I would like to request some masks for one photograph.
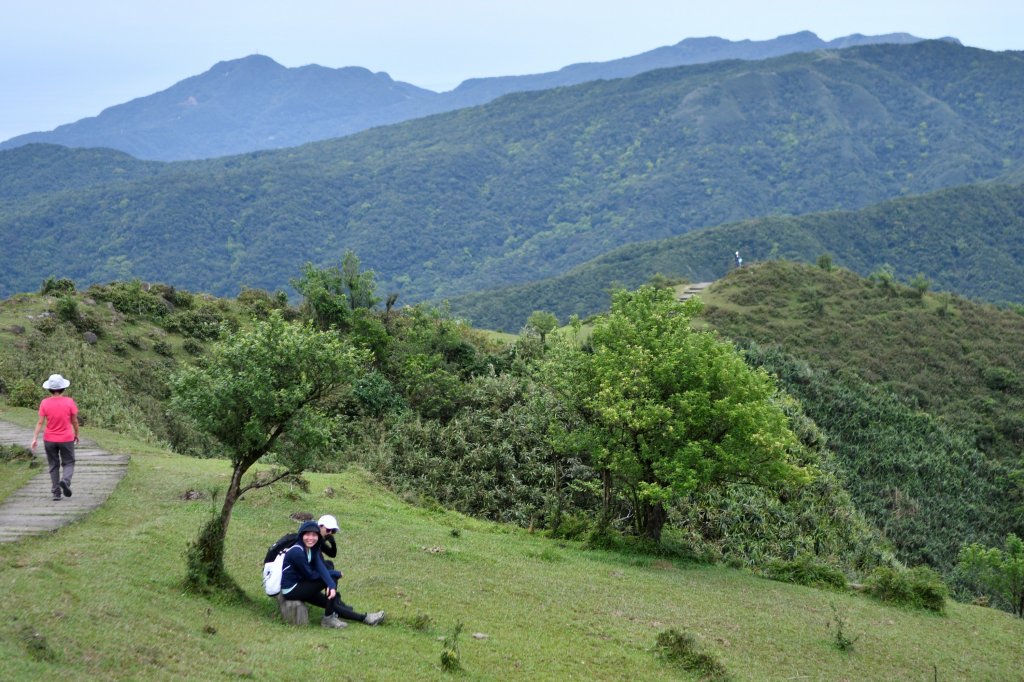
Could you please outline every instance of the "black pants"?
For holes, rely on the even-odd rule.
[[[69,486],[73,475],[75,466],[75,441],[63,442],[50,442],[44,440],[44,448],[47,458],[52,486],[51,493],[56,496],[62,495],[59,483],[62,478]],[[61,474],[61,467],[63,467],[63,478]]]
[[[327,587],[322,580],[318,579],[313,581],[300,581],[294,588],[284,595],[285,599],[301,601],[319,606],[325,610],[325,616],[335,614],[344,619],[358,621],[363,621],[366,615],[357,612],[343,602],[337,593],[333,600],[329,601],[323,591]]]

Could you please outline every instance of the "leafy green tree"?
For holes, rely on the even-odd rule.
[[[550,312],[540,311],[534,311],[529,317],[526,325],[527,329],[537,334],[540,338],[542,344],[546,343],[546,335],[558,327],[558,320],[556,316]]]
[[[301,310],[304,317],[312,322],[317,328],[324,330],[334,327],[338,329],[346,329],[350,321],[351,311],[345,292],[343,275],[337,267],[319,268],[310,263],[304,265],[301,278],[291,280],[291,284],[304,298]]]
[[[576,448],[588,448],[597,467],[603,470],[605,485],[605,521],[612,486],[623,488],[634,512],[636,532],[658,543],[667,517],[665,503],[707,486],[724,483],[773,484],[809,480],[809,472],[794,463],[794,454],[800,446],[777,399],[777,388],[768,373],[748,367],[737,350],[710,333],[693,330],[689,322],[702,305],[697,298],[678,304],[671,290],[644,286],[634,292],[616,291],[611,310],[594,325],[590,352],[566,342],[555,349],[545,374],[549,382],[583,417],[574,434],[554,434],[559,442],[573,441]]]
[[[172,379],[172,406],[192,419],[200,430],[210,435],[232,462],[232,472],[220,513],[206,524],[188,553],[188,586],[201,592],[234,587],[223,566],[223,549],[233,507],[244,492],[269,485],[288,476],[296,477],[314,455],[329,442],[329,419],[318,409],[340,396],[361,373],[366,353],[355,349],[333,333],[285,322],[276,310],[264,321],[255,321],[252,327],[228,334],[212,345],[202,364],[182,369]],[[242,481],[251,467],[266,456],[281,466],[269,474]]]
[[[1024,541],[1011,532],[1006,538],[1004,549],[986,547],[977,543],[966,545],[960,550],[958,570],[967,580],[982,591],[993,595],[1008,605],[1013,613],[1024,618]]]
[[[372,308],[381,300],[374,296],[376,288],[375,274],[373,270],[360,271],[360,260],[356,254],[349,250],[344,254],[341,271],[343,283],[348,294],[348,299],[352,310],[359,308]]]

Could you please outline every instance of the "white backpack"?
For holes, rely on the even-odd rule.
[[[263,570],[263,581],[265,592],[268,596],[274,596],[280,593],[284,559],[287,549],[279,552],[273,561],[265,562]]]

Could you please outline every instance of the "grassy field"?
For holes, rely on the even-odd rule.
[[[740,570],[682,564],[651,557],[588,551],[515,528],[472,520],[457,514],[413,506],[376,486],[362,471],[309,476],[310,492],[284,487],[247,495],[235,509],[227,545],[228,569],[250,597],[244,604],[213,601],[182,592],[183,551],[211,510],[210,489],[225,484],[228,468],[224,461],[187,459],[98,430],[86,434],[111,451],[131,453],[130,471],[108,502],[87,518],[52,535],[0,546],[0,679],[178,680],[291,679],[430,680],[454,677],[441,669],[441,640],[458,622],[465,625],[459,641],[464,679],[695,680],[653,652],[657,634],[671,627],[694,634],[737,680],[1024,680],[1024,620],[990,609],[950,603],[946,617],[881,605],[863,596],[812,589],[763,580]],[[386,609],[388,620],[378,629],[354,623],[341,631],[282,625],[260,583],[261,556],[269,543],[298,525],[289,516],[295,512],[334,513],[341,523],[338,565],[346,574],[341,585],[343,598],[359,610]],[[835,647],[837,612],[855,645],[846,653]],[[0,408],[0,418],[31,426],[32,410]],[[185,500],[187,491],[200,491],[205,499]]]

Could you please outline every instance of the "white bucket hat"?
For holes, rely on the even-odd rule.
[[[327,529],[337,531],[339,530],[339,526],[335,517],[331,515],[325,515],[320,517],[318,521],[318,525],[322,526]]]
[[[70,381],[59,374],[52,374],[42,385],[43,388],[47,390],[60,390],[65,389],[70,386]]]

